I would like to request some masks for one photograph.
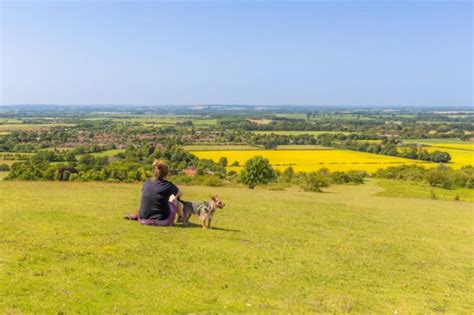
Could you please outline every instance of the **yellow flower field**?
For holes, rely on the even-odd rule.
[[[454,168],[459,168],[466,165],[474,165],[474,145],[452,144],[443,144],[438,146],[434,144],[426,148],[430,153],[437,150],[446,152],[450,154],[451,158],[450,166]]]
[[[249,159],[257,155],[259,155],[269,159],[272,165],[279,170],[283,170],[290,165],[297,171],[304,171],[302,172],[314,171],[324,167],[334,171],[363,170],[369,172],[373,172],[380,168],[385,168],[391,166],[397,166],[405,164],[415,164],[422,165],[426,167],[433,167],[437,164],[414,160],[368,153],[344,150],[251,150],[203,151],[193,151],[192,153],[202,159],[210,159],[217,161],[222,157],[227,157],[230,166],[236,160],[241,166]]]

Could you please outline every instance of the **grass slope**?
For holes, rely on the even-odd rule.
[[[120,218],[123,213],[135,209],[139,201],[140,184],[29,182],[0,182],[0,313],[52,313],[56,312],[83,313],[152,313],[221,311],[234,312],[404,312],[425,313],[436,312],[469,313],[474,310],[472,295],[473,265],[473,203],[448,201],[409,199],[375,196],[381,189],[375,185],[335,187],[323,194],[226,188],[184,187],[186,200],[202,200],[217,191],[228,207],[216,215],[213,229],[170,227],[146,227]]]

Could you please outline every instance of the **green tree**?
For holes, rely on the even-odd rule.
[[[438,163],[448,163],[451,159],[451,157],[449,153],[437,150],[431,153],[431,161]]]
[[[253,189],[256,185],[261,184],[266,184],[276,179],[276,172],[272,167],[268,159],[266,159],[261,156],[256,156],[246,161],[244,166],[241,172],[241,181],[245,184],[247,184],[250,189]]]

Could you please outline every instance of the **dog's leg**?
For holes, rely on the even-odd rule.
[[[184,206],[183,203],[178,200],[177,203],[176,209],[177,217],[176,222],[183,222],[183,217],[184,215],[183,210]]]
[[[183,216],[182,221],[183,225],[187,227],[188,225],[189,227],[189,219],[191,216],[192,212],[188,209],[187,210],[185,207]]]

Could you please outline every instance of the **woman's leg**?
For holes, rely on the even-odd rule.
[[[176,216],[177,206],[177,200],[172,201],[169,202],[169,206],[170,212],[169,216],[167,220],[169,221],[169,225],[172,225],[174,222]]]

